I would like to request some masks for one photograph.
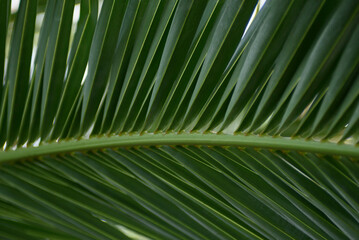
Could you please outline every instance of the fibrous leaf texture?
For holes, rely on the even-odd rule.
[[[190,239],[359,239],[359,2],[355,0],[270,0],[257,2],[253,0],[79,0],[55,0],[51,1],[21,0],[17,11],[11,10],[12,0],[0,0],[0,138],[0,239]]]

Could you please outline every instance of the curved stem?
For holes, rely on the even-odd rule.
[[[146,133],[139,135],[104,136],[87,139],[63,141],[45,144],[35,147],[20,148],[16,150],[11,150],[0,152],[0,162],[31,158],[46,155],[66,153],[77,151],[81,151],[104,148],[139,146],[168,145],[212,145],[265,148],[287,150],[293,150],[307,152],[311,152],[334,155],[341,155],[359,158],[359,148],[353,145],[339,144],[327,142],[309,141],[302,139],[294,139],[281,137],[261,136],[228,135],[209,133],[202,134],[196,133]]]

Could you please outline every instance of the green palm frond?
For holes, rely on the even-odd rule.
[[[11,0],[0,0],[0,90],[0,185],[0,239],[226,239],[359,239],[359,2],[355,0],[315,0],[299,1],[267,0],[264,5],[252,0],[156,0],[150,1],[126,0],[58,0],[50,1],[22,0],[16,14],[10,12]],[[74,10],[80,8],[78,22],[73,22]],[[40,31],[35,30],[41,21]]]

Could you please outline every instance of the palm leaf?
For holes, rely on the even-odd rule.
[[[264,5],[251,0],[217,1],[170,0],[140,1],[81,0],[47,1],[23,0],[15,14],[11,15],[9,0],[0,0],[0,76],[4,83],[0,85],[0,144],[3,149],[0,153],[0,239],[359,239],[359,233],[359,23],[359,1],[318,0],[298,1],[267,0]],[[78,21],[73,22],[73,12],[80,8]],[[37,22],[42,22],[38,33]]]

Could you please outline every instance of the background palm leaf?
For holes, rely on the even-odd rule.
[[[18,11],[11,16],[11,0],[0,0],[0,76],[4,83],[0,85],[0,143],[3,147],[0,156],[0,239],[359,239],[359,233],[359,126],[359,2],[355,0],[318,0],[298,1],[268,0],[262,7],[255,1],[132,0],[124,1],[71,0],[46,2],[33,0],[21,1]],[[73,14],[80,7],[79,20],[73,24]],[[37,33],[36,22],[41,22],[41,31]]]

